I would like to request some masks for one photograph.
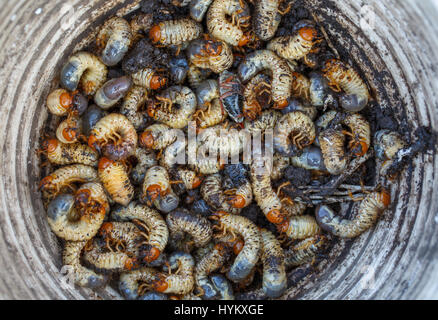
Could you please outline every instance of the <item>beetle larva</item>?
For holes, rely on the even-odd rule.
[[[141,111],[142,106],[145,104],[148,98],[147,89],[143,87],[137,86],[132,86],[126,96],[120,109],[120,113],[126,116],[127,118],[133,125],[136,130],[142,130],[146,124],[148,119],[147,112],[145,111]]]
[[[245,179],[245,180],[239,187],[234,189],[226,190],[225,193],[227,196],[227,201],[232,207],[240,209],[246,207],[252,202],[253,196],[252,188],[251,183],[248,179]]]
[[[134,155],[137,161],[137,165],[131,170],[130,176],[132,180],[135,185],[140,185],[143,183],[146,172],[150,167],[157,165],[156,155],[154,151],[150,150],[146,150],[142,148],[137,148]]]
[[[51,163],[58,165],[81,164],[96,167],[98,162],[99,157],[96,151],[86,145],[80,144],[82,143],[66,144],[62,143],[55,139],[49,139],[42,142],[42,149],[46,154],[49,161]]]
[[[284,252],[285,257],[284,262],[287,269],[288,269],[312,262],[315,258],[318,252],[323,250],[327,244],[327,238],[322,235],[317,235],[303,240],[296,245],[290,248]]]
[[[203,81],[197,86],[195,91],[197,99],[197,102],[198,108],[204,108],[210,106],[211,102],[212,101],[220,97],[219,88],[219,84],[217,80],[215,79],[210,79]]]
[[[263,264],[263,290],[268,297],[273,298],[278,298],[283,294],[287,287],[287,283],[285,265],[284,261],[285,259],[285,255],[280,243],[271,232],[265,229],[261,229],[260,232],[262,241],[261,260]]]
[[[167,170],[163,167],[159,166],[155,166],[148,169],[146,173],[142,188],[142,201],[145,203],[152,204],[157,198],[162,197],[169,193],[171,191],[170,180]]]
[[[158,271],[156,269],[148,267],[142,267],[142,268],[128,272],[123,273],[120,275],[119,282],[118,286],[119,290],[124,297],[129,300],[135,300],[139,298],[141,288],[139,284],[140,282],[147,283],[151,282],[154,278]]]
[[[305,216],[294,216],[290,217],[282,224],[278,225],[278,231],[284,234],[291,239],[296,240],[300,240],[308,238],[319,234],[321,230],[317,222],[313,216],[303,215]]]
[[[186,43],[198,38],[202,34],[203,30],[202,25],[195,21],[189,18],[186,18],[178,20],[172,20],[161,22],[153,26],[152,27],[149,32],[149,36],[153,43],[157,45],[164,46],[180,46]]]
[[[93,288],[97,288],[104,287],[108,281],[108,276],[98,274],[82,265],[80,260],[82,251],[86,245],[88,241],[67,241],[63,253],[63,264],[68,268],[72,268],[74,276],[74,283],[79,286]]]
[[[88,101],[83,95],[76,91],[71,93],[64,89],[56,89],[49,94],[47,98],[46,103],[48,109],[51,114],[58,116],[64,116],[68,114],[78,114],[80,115],[84,113],[88,106]]]
[[[331,59],[325,62],[325,67],[323,70],[324,74],[330,81],[329,85],[337,87],[337,91],[343,90],[346,93],[340,96],[340,103],[344,109],[351,112],[357,112],[365,108],[368,103],[370,96],[367,85],[365,83],[354,69],[346,65],[341,61],[335,59]]]
[[[232,51],[230,47],[226,42],[218,40],[212,39],[206,38],[208,39],[198,39],[191,42],[187,49],[187,55],[191,63],[200,68],[205,69],[209,69],[215,73],[220,73],[228,69],[232,66],[234,57]]]
[[[216,210],[220,210],[236,214],[240,212],[242,208],[236,208],[232,206],[227,202],[227,198],[222,187],[222,178],[220,174],[213,174],[206,177],[203,182],[200,191],[202,196],[208,205]]]
[[[144,68],[131,75],[134,85],[143,87],[147,89],[158,90],[164,88],[167,84],[168,80],[165,76],[161,75],[152,69],[150,68]]]
[[[94,100],[97,105],[103,109],[106,110],[116,105],[127,93],[131,86],[132,81],[130,77],[126,76],[122,76],[124,77],[116,78],[112,79],[106,82],[102,87],[98,89],[94,97]]]
[[[352,138],[350,144],[350,148],[356,156],[360,157],[366,154],[368,150],[371,143],[371,131],[370,126],[368,122],[363,115],[357,114],[350,114],[341,122],[350,128]]]
[[[245,129],[249,132],[253,134],[257,133],[257,132],[261,134],[265,131],[269,129],[274,129],[274,128],[278,122],[278,121],[281,117],[281,113],[277,111],[271,110],[266,110],[255,121],[245,121]]]
[[[219,99],[214,99],[211,104],[211,106],[205,111],[198,110],[199,113],[195,116],[197,124],[197,126],[203,129],[215,126],[222,123],[226,119],[228,115],[222,107],[221,103]]]
[[[376,133],[374,139],[374,148],[377,158],[383,161],[380,168],[380,175],[384,176],[388,175],[388,170],[393,164],[399,151],[403,149],[408,147],[408,145],[403,139],[400,134],[396,132],[392,132],[388,130],[381,130]]]
[[[243,140],[244,138],[243,131],[230,130],[226,130],[220,125],[215,125],[217,126],[207,128],[201,131],[201,132],[198,136],[198,142],[200,146],[206,150],[211,154],[215,152],[219,155],[223,156],[223,158],[228,157],[234,157],[240,154],[243,150],[244,145]]]
[[[122,163],[113,161],[104,157],[100,159],[98,166],[98,174],[100,180],[111,197],[113,201],[120,204],[124,206],[128,205],[134,196],[134,188],[131,183],[126,169]]]
[[[92,54],[87,52],[79,52],[70,57],[68,61],[64,66],[61,72],[60,81],[62,86],[66,89],[72,91],[76,90],[80,81],[85,95],[91,96],[95,94],[98,88],[100,88],[104,83],[107,77],[107,68],[99,59],[99,58]]]
[[[176,170],[177,176],[182,182],[187,190],[190,190],[198,188],[201,184],[203,180],[203,178],[195,172],[194,171],[182,168],[177,168]]]
[[[239,75],[243,82],[247,82],[258,73],[263,70],[268,70],[272,75],[272,99],[275,104],[275,108],[281,109],[287,106],[289,97],[291,96],[293,80],[292,72],[286,62],[275,54],[274,52],[267,50],[259,50],[246,55],[244,62],[240,64],[238,71]]]
[[[81,122],[79,117],[73,116],[69,116],[66,120],[62,121],[58,126],[56,132],[56,136],[58,140],[62,143],[67,144],[77,143],[79,138],[81,134],[80,132]]]
[[[213,287],[219,295],[219,300],[233,300],[235,299],[233,289],[231,284],[223,275],[215,274],[210,276],[210,280],[213,286]]]
[[[169,193],[163,197],[158,198],[154,201],[154,205],[156,209],[164,213],[168,213],[174,210],[178,207],[180,200],[180,199],[175,193],[171,192]]]
[[[129,49],[133,37],[130,25],[125,19],[118,17],[112,17],[105,22],[98,34],[96,40],[98,47],[103,48],[101,58],[103,63],[108,66],[116,66],[123,58]]]
[[[281,21],[281,16],[279,12],[279,7],[282,1],[283,0],[257,0],[255,6],[255,14],[253,22],[253,26],[255,33],[260,40],[266,41],[270,40],[275,34]]]
[[[373,192],[367,195],[357,208],[356,215],[352,220],[343,219],[335,215],[335,213],[326,205],[318,206],[315,213],[318,223],[322,229],[336,236],[344,238],[353,238],[358,236],[373,226],[381,213],[387,209],[390,204],[391,198],[390,194],[385,190],[378,192]]]
[[[307,205],[303,203],[296,202],[290,201],[292,202],[284,201],[282,204],[282,209],[284,213],[287,217],[303,215],[307,207]]]
[[[245,87],[243,93],[244,99],[243,108],[242,106],[243,113],[246,119],[253,121],[257,119],[261,114],[263,109],[268,109],[271,105],[271,94],[272,90],[270,78],[266,75],[261,73],[262,74],[258,74],[249,81]]]
[[[140,254],[145,262],[151,262],[156,260],[164,250],[167,244],[169,235],[168,229],[165,221],[158,212],[146,206],[132,202],[129,206],[115,210],[111,213],[112,218],[118,221],[125,221],[140,220],[148,229],[148,239],[146,245],[146,249]]]
[[[195,163],[188,166],[200,174],[204,175],[208,175],[217,173],[224,168],[225,164],[217,160],[219,159],[215,159],[207,157],[208,158],[205,158],[197,159]]]
[[[165,148],[174,143],[177,138],[176,132],[172,128],[165,124],[156,123],[148,127],[147,127],[140,137],[140,142],[141,146],[147,148],[155,150],[165,149]]]
[[[328,129],[319,134],[319,142],[321,146],[321,150],[324,160],[325,167],[327,168],[328,172],[334,175],[337,175],[343,172],[346,168],[348,164],[348,158],[345,152],[344,147],[345,137],[343,133],[334,129]]]
[[[198,22],[202,22],[203,19],[209,8],[209,7],[213,1],[214,0],[191,0],[190,3],[190,14],[191,18]]]
[[[310,146],[302,150],[301,156],[290,157],[290,161],[292,165],[299,168],[303,168],[307,170],[326,171],[328,170],[325,166],[322,152],[320,148],[314,146]]]

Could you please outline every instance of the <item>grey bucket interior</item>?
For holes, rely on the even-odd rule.
[[[36,150],[40,131],[48,116],[45,106],[45,97],[54,88],[59,67],[72,51],[79,49],[93,36],[89,34],[108,17],[129,5],[134,5],[140,1],[92,0],[47,0],[27,1],[6,1],[0,13],[0,177],[0,298],[23,299],[87,299],[100,297],[104,299],[119,299],[119,294],[110,288],[94,293],[90,290],[67,286],[61,272],[61,249],[56,238],[49,229],[37,189],[41,174]],[[404,172],[392,187],[393,204],[375,228],[353,241],[340,241],[332,251],[327,261],[320,264],[317,276],[310,275],[289,289],[283,299],[409,299],[438,298],[438,179],[435,175],[438,164],[436,154],[418,156],[413,163],[414,170]],[[430,0],[402,0],[368,1],[365,11],[361,0],[337,1],[309,0],[306,5],[313,9],[336,46],[349,53],[353,63],[358,66],[374,92],[377,103],[393,114],[401,124],[409,128],[408,137],[420,125],[430,126],[437,130],[438,97],[437,58],[438,13]],[[374,28],[365,27],[369,20],[369,8],[376,14]],[[251,296],[255,298],[260,294],[254,291]],[[366,279],[372,281],[364,285]]]

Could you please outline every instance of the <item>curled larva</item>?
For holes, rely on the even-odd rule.
[[[171,293],[184,295],[190,293],[194,288],[195,281],[194,280],[194,271],[195,263],[193,258],[190,254],[176,251],[169,258],[169,263],[171,270],[178,268],[179,272],[177,273],[158,273],[152,283],[151,287],[156,291],[162,293]]]
[[[350,128],[351,132],[351,140],[349,145],[349,149],[358,157],[362,156],[366,154],[370,146],[371,142],[371,131],[370,126],[368,122],[365,117],[359,114],[355,113],[356,114],[350,114],[346,116],[342,123]],[[350,133],[347,134],[350,135]]]
[[[233,46],[244,46],[248,44],[251,37],[243,32],[241,27],[249,27],[250,11],[248,5],[242,0],[215,0],[210,6],[207,15],[207,27],[209,32],[213,37],[224,41]],[[231,22],[227,19],[227,15],[231,17]]]
[[[127,272],[122,273],[119,279],[118,288],[120,292],[126,299],[131,300],[135,300],[139,298],[140,294],[139,292],[141,288],[140,283],[150,283],[154,278],[158,271],[156,269],[148,267],[142,267],[142,268],[135,270]]]
[[[196,88],[205,80],[209,77],[212,72],[208,69],[203,69],[199,68],[192,64],[189,64],[189,69],[187,73],[188,82],[189,82],[191,88]]]
[[[47,98],[46,103],[48,109],[51,114],[58,116],[64,116],[68,114],[74,114],[76,113],[80,115],[87,109],[88,105],[88,101],[82,94],[77,91],[71,93],[64,89],[56,89],[49,94]]]
[[[327,238],[322,235],[317,235],[303,240],[296,245],[284,251],[285,258],[284,260],[286,268],[288,269],[312,262],[315,258],[318,253],[324,249],[327,244]]]
[[[287,106],[289,97],[291,96],[293,80],[292,72],[287,63],[273,52],[269,50],[258,50],[247,55],[244,61],[240,65],[238,71],[240,77],[243,82],[247,82],[254,76],[261,71],[266,70],[270,72],[272,76],[272,99],[275,104],[275,108],[281,109]]]
[[[215,73],[220,73],[228,69],[232,66],[234,58],[232,51],[230,47],[226,42],[220,40],[210,39],[207,35],[206,39],[198,39],[191,42],[186,51],[189,59],[191,63],[200,68],[205,69],[209,69]]]
[[[279,121],[275,128],[274,135],[274,147],[279,153],[285,156],[295,156],[298,152],[298,151],[311,144],[312,144],[316,137],[316,132],[314,122],[306,115],[299,111],[294,111],[283,116]]]
[[[206,111],[200,110],[197,111],[197,115],[194,117],[199,128],[203,129],[215,126],[224,122],[228,115],[223,108],[219,99],[214,99],[211,104],[211,105]]]
[[[284,261],[285,259],[285,255],[280,243],[272,233],[265,229],[261,229],[260,231],[262,242],[261,259],[263,266],[263,283],[262,288],[266,295],[271,298],[278,298],[284,293],[287,287],[287,283],[285,265]]]
[[[262,134],[267,130],[273,130],[281,117],[281,113],[277,111],[271,110],[266,110],[254,121],[245,121],[245,129],[249,132],[253,134],[260,133],[258,134]]]
[[[172,144],[176,141],[177,137],[176,132],[172,128],[165,124],[155,123],[144,130],[140,137],[140,144],[141,146],[149,149],[158,150],[164,149]]]
[[[327,168],[328,172],[334,175],[337,175],[343,172],[346,168],[348,164],[348,158],[345,152],[344,147],[345,137],[343,133],[334,129],[328,129],[320,133],[319,138],[319,142],[320,144],[325,166]]]
[[[144,68],[131,75],[134,85],[146,88],[146,89],[157,90],[164,88],[167,85],[168,79],[164,76],[158,73],[154,70],[150,68]]]
[[[141,198],[144,203],[148,203],[149,206],[158,198],[163,197],[171,191],[170,179],[167,171],[164,167],[158,166],[153,166],[146,171],[145,177],[142,188],[142,194]]]
[[[96,167],[97,165],[99,156],[98,153],[88,146],[80,143],[68,144],[62,143],[56,139],[48,139],[42,142],[42,151],[45,152],[50,163],[58,165],[82,164]]]
[[[227,201],[227,197],[224,192],[222,188],[222,178],[220,174],[213,174],[206,177],[202,183],[200,191],[203,198],[209,206],[216,210],[220,210],[232,213],[237,214],[241,211],[241,208],[234,207]]]
[[[151,167],[157,165],[156,155],[154,151],[150,150],[146,150],[142,148],[137,148],[133,156],[137,159],[137,165],[133,168],[130,174],[132,180],[134,184],[138,185],[142,184],[147,170]]]
[[[278,231],[284,234],[291,239],[296,240],[300,240],[308,238],[319,234],[321,230],[317,223],[317,222],[313,216],[303,215],[305,216],[292,216],[287,219],[283,224],[278,225]]]
[[[104,157],[100,159],[98,166],[98,172],[99,178],[102,183],[114,202],[118,203],[124,206],[128,205],[134,196],[134,188],[130,181],[129,176],[125,167],[122,163],[113,161]]]
[[[167,89],[156,96],[158,103],[152,102],[148,107],[148,115],[156,121],[163,123],[173,128],[180,129],[184,128],[191,121],[197,105],[196,96],[190,88],[183,86],[174,86]]]
[[[124,77],[116,78],[112,79],[106,82],[102,87],[98,89],[94,97],[95,103],[100,107],[105,110],[109,109],[117,104],[127,93],[131,86],[132,81],[130,77],[126,76],[122,76]]]
[[[293,71],[292,74],[292,96],[296,98],[300,98],[305,101],[310,102],[310,91],[311,83],[309,79],[307,77],[300,73]]]
[[[96,235],[103,221],[105,216],[109,211],[109,204],[106,195],[102,186],[98,183],[85,183],[79,188],[74,196],[70,194],[63,194],[59,195],[50,202],[47,211],[48,223],[54,233],[59,237],[69,241],[81,241],[88,240]]]
[[[83,250],[87,243],[87,241],[68,241],[65,245],[63,252],[63,269],[70,268],[70,270],[66,269],[74,275],[74,283],[79,286],[83,287],[96,288],[104,287],[108,281],[109,276],[105,275],[101,275],[85,267],[81,263],[81,254]]]
[[[356,112],[360,111],[366,107],[370,98],[368,87],[358,74],[353,68],[346,65],[341,61],[336,59],[329,59],[325,64],[323,71],[325,75],[330,82],[329,85],[335,87],[337,91],[344,91],[345,93],[341,95],[340,100],[341,106],[346,110],[352,112]]]
[[[179,20],[172,20],[160,22],[160,23],[153,26],[152,27],[149,32],[149,36],[153,43],[160,46],[180,46],[186,43],[198,38],[202,33],[203,29],[201,24],[189,18],[184,18]]]
[[[118,17],[112,17],[105,22],[97,36],[96,41],[98,47],[103,48],[101,58],[103,63],[108,66],[113,66],[118,64],[123,58],[129,49],[133,37],[130,25],[125,19]]]
[[[214,0],[191,0],[189,5],[190,13],[191,18],[198,22],[202,21],[209,8],[209,7],[213,1]]]
[[[275,154],[274,155],[273,162],[271,176],[271,180],[276,181],[274,180],[278,180],[282,178],[284,174],[284,170],[290,165],[290,158],[288,157],[281,156],[281,155],[277,153]]]
[[[137,146],[138,137],[135,129],[131,122],[124,116],[116,113],[112,113],[101,119],[94,127],[88,140],[88,145],[98,151],[102,150],[104,155],[112,160],[116,161],[125,159],[134,153]]]
[[[247,120],[253,121],[257,119],[261,114],[263,109],[268,109],[271,105],[272,100],[271,97],[272,88],[271,85],[271,79],[266,74],[260,73],[251,79],[246,85],[243,91],[243,95],[244,99],[242,110],[244,115]]]
[[[261,241],[261,236],[257,226],[247,218],[241,216],[229,214],[223,211],[214,213],[210,218],[217,220],[219,224],[219,228],[233,233],[242,236],[244,240],[244,245],[242,249],[235,259],[230,269],[227,273],[227,277],[234,282],[239,282],[243,280],[248,276],[255,266],[259,259],[262,244]]]
[[[373,192],[367,195],[357,208],[355,217],[351,220],[343,219],[340,217],[336,216],[332,209],[324,205],[318,206],[315,213],[318,224],[324,230],[336,236],[344,238],[353,238],[358,236],[373,226],[381,213],[387,209],[390,204],[391,198],[390,194],[385,190],[378,192]]]
[[[120,109],[120,113],[126,116],[126,117],[133,125],[136,130],[140,130],[144,129],[148,119],[147,112],[141,110],[148,98],[147,89],[143,87],[139,86],[132,86],[128,93],[127,93]]]
[[[82,86],[82,87],[85,94],[90,96],[95,94],[98,89],[103,85],[107,77],[107,68],[99,59],[99,58],[92,54],[87,52],[79,52],[69,58],[67,62],[62,69],[60,78],[61,86],[70,91],[75,91],[78,87],[80,81]]]
[[[54,198],[54,197],[68,188],[71,190],[73,183],[78,183],[92,182],[97,181],[98,177],[96,170],[90,166],[79,164],[74,165],[66,166],[56,170],[52,173],[41,180],[39,188],[42,192],[44,199],[50,200]]]
[[[142,249],[140,253],[141,258],[146,262],[151,262],[156,260],[164,250],[167,244],[169,235],[168,229],[165,221],[158,212],[144,205],[133,202],[126,207],[115,210],[111,213],[111,217],[117,221],[126,221],[139,220],[148,232],[148,236],[145,248]]]
[[[239,187],[231,189],[224,191],[227,196],[227,201],[233,208],[237,208],[239,209],[247,207],[252,202],[253,198],[253,193],[251,183],[248,179],[245,179],[244,181]]]
[[[258,0],[255,4],[255,10],[253,24],[253,28],[255,33],[259,39],[263,41],[267,41],[274,37],[279,25],[281,21],[281,15],[279,9],[282,0]]]
[[[57,128],[56,133],[56,138],[62,143],[66,144],[70,144],[77,143],[81,134],[81,122],[79,117],[73,116],[69,116],[69,117],[60,123]]]

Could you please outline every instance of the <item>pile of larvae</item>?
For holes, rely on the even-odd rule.
[[[159,300],[164,299],[237,299],[248,290],[259,290],[263,298],[280,298],[287,293],[287,273],[295,268],[320,261],[332,241],[341,238],[355,238],[371,228],[390,204],[390,183],[348,182],[351,176],[375,175],[386,177],[396,153],[407,146],[399,134],[384,129],[373,133],[363,110],[371,109],[369,89],[355,67],[339,58],[318,21],[304,9],[282,0],[163,0],[142,2],[140,7],[123,17],[112,16],[98,29],[95,41],[82,51],[71,53],[59,73],[59,86],[46,97],[50,120],[59,124],[41,139],[40,151],[50,173],[42,179],[39,186],[50,227],[63,244],[63,265],[70,267],[76,285],[95,289],[112,285],[127,299]],[[251,144],[246,133],[266,141],[268,130],[272,137],[245,163],[241,158],[245,147]],[[203,157],[182,165],[175,160],[184,151],[187,159],[201,148],[217,151],[217,157]],[[197,134],[197,148],[190,150],[186,138],[191,130]],[[352,214],[347,218],[340,212],[343,203],[353,204]],[[241,160],[233,164],[219,156],[224,154]],[[373,161],[371,173],[367,160]]]

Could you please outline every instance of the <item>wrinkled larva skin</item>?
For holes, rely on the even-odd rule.
[[[165,124],[156,123],[146,128],[140,138],[140,144],[144,147],[155,150],[159,150],[164,149],[173,144],[176,140],[177,136],[175,132],[172,128]]]
[[[123,115],[115,113],[112,113],[101,119],[95,126],[92,131],[88,141],[89,146],[98,150],[102,150],[104,155],[112,160],[117,161],[126,159],[134,153],[137,146],[138,138],[136,130],[130,121]]]
[[[244,116],[241,109],[241,106],[243,98],[242,91],[243,89],[240,80],[236,74],[228,71],[225,71],[220,74],[219,79],[219,86],[220,98],[219,98],[223,108],[232,120],[237,123],[242,123],[244,120]]]
[[[47,210],[48,223],[54,233],[59,237],[69,241],[83,241],[88,240],[95,236],[103,222],[105,216],[110,210],[109,204],[103,188],[99,183],[86,183],[76,192],[76,196],[68,194],[61,194],[51,201]],[[87,196],[87,203],[77,204],[80,200],[79,196],[84,192]],[[74,221],[70,218],[79,215],[79,219]]]
[[[285,258],[284,252],[279,241],[276,238],[271,232],[265,229],[261,229],[260,232],[262,241],[261,260],[263,264],[263,290],[268,297],[273,298],[278,298],[284,293],[287,288],[287,283],[285,266],[284,262]]]
[[[229,258],[229,249],[226,244],[220,243],[215,245],[213,249],[208,253],[196,264],[195,271],[195,283],[199,290],[203,293],[202,298],[208,300],[216,298],[218,292],[215,290],[208,277],[211,273],[221,268]]]
[[[241,216],[223,213],[220,213],[218,222],[228,231],[232,231],[237,235],[243,236],[244,244],[243,248],[237,256],[231,268],[227,274],[227,278],[234,282],[239,282],[245,279],[253,269],[259,259],[262,245],[261,236],[257,226],[247,218]]]
[[[268,110],[263,112],[259,118],[254,121],[245,121],[245,129],[249,132],[253,134],[257,132],[261,134],[265,131],[269,129],[273,130],[281,117],[281,113],[277,111],[272,110]]]
[[[235,300],[233,289],[231,284],[223,275],[215,274],[210,276],[210,280],[213,287],[218,293],[219,295],[219,300]]]
[[[213,37],[224,41],[233,46],[245,46],[248,42],[248,36],[244,33],[239,25],[238,20],[240,20],[240,24],[249,23],[250,13],[248,5],[244,1],[234,0],[215,0],[210,6],[207,15],[207,27],[209,32]],[[234,25],[227,19],[227,15],[231,16],[236,15],[236,20]],[[244,3],[244,7],[240,6]]]
[[[308,170],[327,171],[324,162],[324,158],[321,149],[315,146],[311,146],[302,150],[302,152],[300,156],[291,157],[290,160],[291,164],[296,167],[301,168]]]
[[[131,86],[132,81],[130,77],[124,75],[123,77],[112,79],[106,82],[96,93],[94,97],[94,100],[97,105],[103,109],[106,110],[116,105],[127,93]]]
[[[269,222],[276,224],[284,222],[284,215],[282,212],[282,204],[280,199],[274,191],[271,184],[271,173],[268,167],[267,160],[264,158],[255,158],[251,166],[251,178],[252,188],[255,200]]]
[[[279,12],[279,7],[282,0],[257,0],[255,6],[255,14],[253,22],[253,26],[255,33],[260,40],[267,41],[274,37],[279,25],[281,21],[281,16]]]
[[[90,166],[97,167],[98,160],[99,156],[98,153],[91,148],[86,145],[80,144],[82,143],[65,144],[55,139],[50,139],[47,143],[46,151],[49,162],[53,164],[60,165],[81,164]]]
[[[51,114],[58,116],[63,116],[67,114],[73,105],[73,95],[64,89],[56,89],[49,94],[47,98],[46,103],[48,109]]]
[[[292,216],[298,216],[303,215],[306,210],[307,206],[306,204],[297,202],[293,202],[293,204],[288,202],[284,202],[282,208],[283,212],[286,216],[288,218]]]
[[[202,22],[203,19],[209,8],[209,7],[213,1],[214,0],[191,0],[190,3],[190,14],[191,18],[198,22]]]
[[[310,103],[310,87],[311,83],[309,79],[305,76],[300,73],[294,71],[293,73],[292,71],[292,96],[294,97],[303,99],[305,101],[309,101]]]
[[[202,178],[195,172],[194,171],[182,168],[177,168],[176,170],[178,178],[181,180],[187,190],[192,190],[197,188],[201,185],[202,181]]]
[[[284,252],[285,258],[284,262],[287,269],[300,266],[301,265],[312,262],[315,258],[318,252],[323,250],[327,244],[327,238],[322,235],[317,235],[303,240],[296,245],[290,248]]]
[[[196,96],[190,88],[183,86],[173,86],[162,92],[159,97],[166,100],[171,101],[171,109],[169,112],[165,102],[157,106],[148,106],[148,113],[154,120],[165,124],[173,128],[181,129],[187,126],[188,122],[192,120],[193,115],[197,108]],[[174,105],[178,105],[178,108]]]
[[[370,96],[367,85],[365,83],[354,69],[346,65],[341,61],[334,59],[330,59],[325,63],[324,74],[329,80],[331,85],[336,85],[345,92],[340,99],[341,105],[346,111],[353,112],[359,112],[367,106]]]
[[[132,180],[134,184],[138,185],[142,184],[143,180],[147,170],[151,167],[157,165],[156,155],[154,151],[148,150],[141,148],[137,148],[134,155],[138,162],[136,166],[132,170],[130,174]]]
[[[160,273],[156,275],[155,279],[152,283],[152,288],[156,291],[162,293],[171,293],[184,295],[189,293],[193,291],[195,282],[194,279],[194,271],[195,263],[193,258],[190,254],[176,251],[169,258],[169,262],[171,269],[176,269],[179,267],[179,274]]]
[[[153,166],[146,171],[146,173],[142,188],[142,194],[141,198],[143,203],[150,203],[154,201],[158,198],[163,197],[171,191],[170,179],[167,171],[164,167],[158,166]]]
[[[179,140],[177,140],[172,144],[167,147],[162,154],[160,160],[159,164],[168,170],[169,170],[175,167],[178,163],[179,157],[183,157],[184,155],[184,162],[185,160],[185,154],[184,154],[187,144],[188,143],[184,140],[185,141]]]
[[[83,249],[87,243],[87,241],[67,241],[63,253],[63,265],[73,269],[74,279],[74,283],[79,286],[83,287],[94,288],[100,288],[105,286],[109,279],[109,277],[105,275],[100,275],[89,269],[81,265],[81,253]]]
[[[139,291],[138,293],[139,286],[139,282],[147,282],[145,283],[151,282],[154,278],[158,271],[155,269],[147,267],[144,267],[139,269],[128,272],[123,273],[120,275],[118,287],[120,292],[126,299],[131,300],[135,300],[139,298]]]
[[[203,112],[196,117],[197,126],[202,129],[203,129],[215,126],[222,123],[226,119],[228,115],[226,111],[222,108],[222,105],[219,99],[214,99],[212,103],[211,102],[211,106],[207,111]]]
[[[385,190],[378,192],[373,192],[367,195],[357,208],[356,215],[352,220],[343,219],[335,214],[328,206],[318,206],[315,213],[319,226],[324,230],[336,236],[344,238],[354,238],[360,235],[374,225],[379,217],[379,215],[387,209],[390,204],[391,198],[390,194]]]
[[[271,174],[271,179],[275,181],[276,180],[278,180],[282,178],[284,174],[284,170],[290,165],[290,159],[289,157],[285,157],[278,154],[275,154],[273,160],[273,166]]]
[[[147,89],[139,86],[132,86],[126,96],[120,109],[120,113],[126,116],[126,117],[133,125],[136,130],[143,130],[148,120],[147,111],[140,111],[141,107],[145,104],[148,98]]]
[[[125,208],[120,208],[112,212],[111,217],[117,221],[131,221],[135,219],[139,220],[145,224],[149,228],[147,244],[147,250],[143,253],[145,262],[150,262],[155,261],[164,250],[167,244],[169,236],[169,232],[165,221],[158,212],[144,205],[133,202]]]
[[[244,62],[240,65],[238,70],[239,76],[243,82],[247,82],[255,75],[263,70],[268,70],[272,75],[272,99],[277,108],[283,108],[287,105],[287,101],[291,95],[293,81],[292,72],[287,63],[273,52],[268,50],[259,50],[246,55]]]
[[[376,155],[379,159],[384,161],[393,159],[399,151],[407,146],[406,142],[403,139],[400,134],[396,132],[392,132],[388,130],[381,130],[376,132],[374,140],[374,148]]]
[[[102,52],[101,59],[104,64],[108,66],[113,66],[118,64],[123,58],[131,45],[131,42],[133,37],[130,25],[124,18],[114,17],[105,22],[96,39],[97,45],[102,48],[104,48]]]
[[[208,39],[198,39],[191,42],[186,51],[189,59],[191,63],[200,68],[205,69],[209,69],[214,72],[218,74],[228,69],[232,66],[234,58],[232,51],[230,47],[226,42],[218,40]]]
[[[102,226],[99,233],[104,240],[116,240],[123,241],[125,246],[125,250],[130,251],[133,253],[137,253],[138,243],[142,238],[139,229],[133,223],[127,222],[105,222]]]
[[[107,67],[101,62],[99,58],[92,54],[87,52],[79,52],[69,58],[68,62],[64,66],[61,72],[60,81],[62,86],[69,91],[74,91],[77,89],[80,81],[83,90],[86,95],[91,96],[95,94],[98,89],[103,85],[107,77]]]
[[[317,223],[317,222],[313,216],[303,215],[305,216],[293,216],[289,218],[282,224],[278,226],[279,232],[283,233],[291,239],[296,240],[300,240],[317,235],[321,232],[321,230]]]
[[[201,69],[192,64],[190,64],[187,76],[190,87],[195,88],[196,88],[212,74],[211,70],[205,69]]]
[[[134,85],[138,86],[143,87],[149,90],[158,90],[165,87],[167,83],[167,78],[159,74],[154,70],[150,68],[144,68],[131,75]]]
[[[134,188],[130,181],[127,171],[125,167],[122,163],[113,161],[107,158],[101,158],[99,162],[98,169],[99,180],[101,181],[114,202],[118,203],[126,207],[134,197]]]
[[[172,239],[175,240],[181,239],[184,234],[188,234],[192,239],[193,245],[197,247],[202,247],[206,245],[210,242],[213,233],[211,223],[205,218],[199,215],[193,214],[185,209],[178,209],[166,215],[166,221],[169,228],[170,234]]]
[[[84,136],[88,136],[90,135],[92,130],[98,122],[101,119],[107,115],[108,113],[97,106],[93,104],[86,111],[82,116],[81,118],[82,128],[82,132]]]
[[[203,108],[209,105],[210,102],[220,97],[218,80],[213,79],[209,79],[202,82],[197,86],[195,91],[197,98],[197,102],[198,108]]]
[[[306,104],[303,104],[300,99],[292,99],[286,108],[282,109],[281,111],[283,115],[294,111],[300,111],[307,115],[313,121],[315,120],[318,114],[318,111],[316,107],[310,106]]]
[[[220,155],[232,157],[239,155],[242,152],[245,145],[245,137],[243,131],[229,130],[223,130],[224,128],[220,125],[210,127],[203,130],[198,136],[198,143],[200,147],[204,148],[210,152],[217,152],[218,157]]]
[[[362,156],[366,154],[371,144],[371,131],[369,123],[363,115],[357,114],[349,114],[343,121],[342,123],[349,127],[353,136],[351,141],[353,148],[353,153],[357,156]]]
[[[197,172],[202,175],[206,175],[215,174],[219,172],[225,166],[216,159],[212,159],[208,157],[207,158],[203,158],[199,159],[196,160],[196,163],[189,165],[189,167]]]
[[[344,147],[345,137],[343,133],[334,129],[328,129],[319,134],[319,142],[320,144],[325,166],[330,174],[337,175],[343,172],[346,168],[348,164],[348,158],[345,152]]]
[[[312,27],[304,27],[299,29],[296,35],[289,36],[285,36],[276,38],[269,42],[267,49],[271,50],[275,52],[281,57],[288,60],[298,60],[305,57],[309,53],[311,52],[313,48],[316,43],[317,37],[317,30]]]
[[[203,182],[200,191],[202,196],[208,205],[216,210],[221,210],[235,214],[239,213],[241,209],[232,207],[232,206],[228,201],[227,203],[227,198],[222,187],[222,178],[220,174],[213,174],[206,177]]]
[[[91,182],[97,181],[98,177],[97,172],[93,167],[85,165],[79,164],[74,165],[66,166],[56,170],[41,181],[40,186],[44,199],[50,200],[60,193],[66,188],[71,187],[73,183],[80,182],[80,183]]]
[[[244,99],[242,110],[246,119],[253,121],[257,119],[261,114],[263,109],[268,109],[271,105],[271,82],[270,78],[266,75],[261,73],[252,78],[246,85],[243,91],[243,95]],[[269,100],[266,100],[265,97],[267,95],[269,96]],[[260,99],[264,99],[264,100],[260,101]]]
[[[299,150],[313,143],[316,136],[316,130],[313,121],[305,114],[299,111],[295,111],[284,115],[279,121],[275,128],[274,135],[274,146],[277,152],[285,156],[289,156],[291,157],[297,155]],[[294,139],[290,139],[290,134],[294,135]]]
[[[59,124],[56,131],[56,136],[58,140],[62,143],[66,144],[70,144],[78,142],[78,140],[80,133],[81,122],[79,117],[74,116],[70,116]]]
[[[202,34],[203,30],[202,25],[195,21],[189,18],[183,18],[185,19],[165,21],[153,26],[150,30],[149,35],[153,43],[160,46],[180,46],[186,43],[198,38]]]

